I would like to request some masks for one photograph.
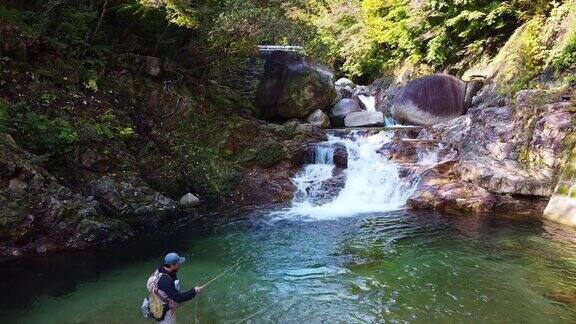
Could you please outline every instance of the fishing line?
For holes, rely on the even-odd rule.
[[[197,299],[196,297],[195,305],[194,318],[194,323],[198,323],[197,315],[198,311],[198,303],[199,295]]]
[[[257,315],[265,310],[269,308],[279,302],[273,302],[262,308],[256,312],[245,318],[235,323],[237,324],[246,322],[253,317]]]
[[[205,287],[219,278],[231,270],[235,268],[245,261],[248,258],[246,257],[239,259],[236,263],[218,275],[200,287],[204,288]]]
[[[249,256],[245,256],[245,257],[238,259],[238,261],[221,273],[204,284],[204,285],[200,286],[202,289],[222,276],[227,273],[231,270],[237,267],[243,263],[248,257]],[[198,322],[197,318],[198,308],[198,301],[200,296],[198,295],[195,299],[194,323]]]

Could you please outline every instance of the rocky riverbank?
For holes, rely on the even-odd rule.
[[[408,203],[409,207],[477,212],[542,210],[555,188],[563,164],[574,147],[574,79],[570,72],[555,72],[553,61],[570,46],[574,16],[569,0],[543,22],[541,35],[528,23],[518,29],[496,56],[467,61],[458,77],[407,64],[364,87],[344,78],[336,80],[334,71],[311,59],[295,53],[271,52],[263,59],[254,55],[226,70],[205,70],[167,50],[164,57],[140,54],[151,44],[131,31],[126,35],[109,34],[120,39],[133,35],[132,43],[107,55],[105,60],[87,59],[84,47],[79,55],[68,57],[50,42],[38,40],[24,32],[30,28],[21,17],[0,20],[0,34],[3,38],[0,60],[0,257],[12,257],[119,243],[137,234],[175,221],[185,213],[198,214],[197,209],[285,203],[292,199],[295,188],[291,180],[300,167],[314,159],[315,146],[326,140],[326,130],[337,128],[380,127],[391,123],[423,127],[396,130],[396,139],[378,151],[399,164],[406,179],[416,172],[420,175],[417,190]],[[337,147],[334,158],[337,172],[326,186],[327,197],[340,191],[348,161],[346,149]],[[544,66],[534,71],[525,70],[526,54],[522,51],[536,36],[545,49],[538,58]],[[423,152],[433,152],[436,158],[425,168],[415,163]],[[170,45],[186,33],[174,33]],[[514,71],[521,71],[521,81]]]

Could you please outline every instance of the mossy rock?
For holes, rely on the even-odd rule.
[[[9,229],[20,224],[24,220],[26,216],[30,206],[22,201],[10,199],[6,197],[2,194],[0,194],[0,229]]]
[[[77,234],[75,237],[76,241],[91,243],[101,243],[108,244],[116,242],[121,242],[134,235],[129,225],[121,221],[117,220],[101,219],[103,220],[85,219],[77,225]]]
[[[245,165],[256,165],[265,168],[271,167],[277,164],[285,157],[282,145],[276,142],[265,142],[267,143],[262,143],[253,148],[246,150],[241,157],[240,162]]]

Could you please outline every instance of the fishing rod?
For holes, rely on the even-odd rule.
[[[204,284],[205,285],[200,286],[202,289],[216,280],[231,270],[235,268],[245,261],[248,258],[246,257],[239,259],[235,264],[225,270],[215,277]]]

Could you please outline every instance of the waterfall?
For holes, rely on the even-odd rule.
[[[326,143],[315,146],[314,163],[306,165],[292,180],[297,189],[293,201],[295,204],[304,203],[314,200],[318,200],[318,198],[322,193],[322,186],[324,182],[332,178],[335,167],[333,160],[335,150],[334,146],[333,146]]]
[[[375,97],[371,95],[360,94],[358,97],[359,97],[359,100],[363,103],[366,108],[367,111],[376,111],[375,105],[376,103]]]
[[[376,110],[376,99],[374,96],[365,94],[360,94],[358,97],[361,102],[363,103],[366,108],[367,111],[375,112]],[[387,126],[397,126],[397,125],[393,118],[385,115],[384,118],[384,125]]]
[[[399,165],[383,156],[378,152],[383,145],[392,141],[395,133],[383,131],[379,133],[370,135],[361,135],[355,132],[343,138],[331,135],[326,142],[319,144],[316,149],[315,163],[307,165],[296,175],[293,181],[297,189],[292,205],[288,210],[282,212],[283,216],[303,216],[316,219],[323,219],[356,215],[360,213],[366,213],[390,211],[403,208],[407,200],[415,191],[415,184],[409,180],[400,178]],[[336,168],[333,162],[334,151],[337,146],[345,147],[348,154],[348,168],[342,172],[346,181],[336,196],[329,199],[321,199],[328,189],[326,187],[334,186],[332,182]]]
[[[335,150],[334,146],[330,145],[327,143],[328,144],[321,145],[317,145],[315,148],[314,165],[334,165],[334,156]]]

